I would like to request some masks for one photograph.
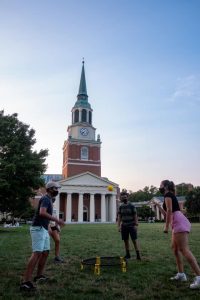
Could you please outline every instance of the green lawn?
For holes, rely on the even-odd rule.
[[[71,300],[76,299],[95,299],[105,300],[129,299],[200,299],[200,291],[193,291],[188,288],[189,282],[183,283],[178,283],[170,282],[169,277],[176,273],[174,258],[171,252],[170,245],[170,236],[162,233],[163,224],[148,224],[144,223],[139,225],[138,233],[142,256],[142,261],[135,260],[135,254],[128,264],[127,273],[122,273],[119,267],[103,267],[99,276],[94,274],[93,269],[88,267],[81,271],[80,266],[81,259],[99,256],[124,256],[124,247],[117,229],[116,225],[111,224],[83,225],[67,225],[62,229],[61,238],[61,252],[66,262],[60,265],[53,264],[53,251],[51,251],[46,268],[46,275],[51,278],[48,282],[38,285],[38,291],[34,294],[26,294],[19,292],[19,286],[25,267],[27,260],[31,253],[31,248],[29,230],[27,225],[14,229],[0,228],[0,299],[10,299],[15,300],[27,298],[30,299],[67,299]],[[200,263],[200,224],[193,224],[190,236],[190,243],[191,249]],[[185,270],[191,282],[193,275],[187,264]],[[130,252],[134,253],[133,248]]]

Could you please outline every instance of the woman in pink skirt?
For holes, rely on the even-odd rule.
[[[160,185],[159,191],[164,195],[163,209],[158,203],[154,203],[159,207],[159,209],[165,217],[165,224],[164,233],[168,233],[170,223],[172,228],[172,247],[176,260],[178,272],[175,276],[170,279],[172,280],[187,281],[186,275],[184,272],[182,260],[183,255],[190,265],[196,276],[193,283],[189,285],[191,289],[196,289],[200,288],[200,268],[198,264],[196,259],[192,253],[189,248],[188,241],[188,237],[191,227],[190,223],[180,210],[179,204],[177,199],[175,195],[175,186],[173,182],[168,180],[163,180]]]

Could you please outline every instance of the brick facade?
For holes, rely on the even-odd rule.
[[[68,142],[67,140],[64,145],[63,150],[63,171],[62,169],[63,178],[67,178],[75,175],[89,171],[89,172],[93,173],[98,176],[101,176],[101,168],[100,153],[100,149],[99,145],[81,143],[81,141],[77,142],[77,144]],[[88,148],[88,160],[81,160],[81,149],[83,146]]]

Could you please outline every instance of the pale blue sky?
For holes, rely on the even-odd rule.
[[[71,110],[76,100],[80,78],[82,57],[85,57],[86,78],[89,101],[93,109],[93,125],[97,128],[96,133],[101,135],[102,145],[102,175],[119,184],[121,188],[125,188],[135,191],[147,185],[158,185],[162,179],[171,179],[177,184],[186,181],[200,186],[200,29],[200,0],[194,0],[78,0],[37,0],[31,1],[23,0],[0,0],[0,108],[9,114],[17,112],[21,121],[31,125],[36,131],[36,149],[49,148],[48,167],[47,173],[62,173],[62,145],[67,136],[67,127],[71,122]]]

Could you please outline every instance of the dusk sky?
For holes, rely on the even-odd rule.
[[[200,0],[43,0],[0,0],[0,109],[4,109],[5,114],[18,113],[19,120],[30,125],[36,132],[36,150],[49,148],[47,173],[62,174],[62,146],[67,137],[67,128],[71,123],[71,110],[75,103],[78,91],[83,57],[85,58],[85,66],[88,100],[93,109],[93,125],[96,129],[96,134],[100,134],[102,142],[101,159],[103,176],[129,190],[136,191],[150,185],[159,186],[161,179],[171,179],[177,184],[184,182],[200,187]]]

